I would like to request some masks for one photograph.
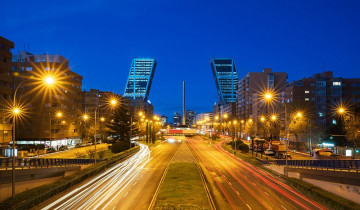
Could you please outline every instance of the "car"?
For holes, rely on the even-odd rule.
[[[271,149],[266,149],[264,152],[265,155],[269,155],[270,156],[275,155],[275,152]]]
[[[55,152],[55,149],[53,147],[49,147],[47,150],[47,153],[51,153]]]
[[[59,150],[59,151],[63,151],[68,150],[68,147],[64,145],[60,147]]]
[[[276,159],[286,159],[286,154],[282,153],[276,153],[275,156]],[[287,157],[287,159],[292,159],[290,154],[288,154]]]

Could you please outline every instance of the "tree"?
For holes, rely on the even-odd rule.
[[[356,152],[357,144],[359,144],[360,134],[360,108],[358,108],[352,113],[348,112],[342,115],[343,125],[343,127],[345,131],[347,140],[353,144],[353,154],[354,158],[356,156]]]
[[[90,140],[91,141],[95,140],[94,139],[95,130],[94,129],[90,123],[86,121],[80,121],[79,124],[79,128],[81,136],[81,139],[86,142]]]
[[[107,124],[108,129],[110,129],[106,132],[115,139],[121,141],[129,141],[130,139],[130,131],[131,127],[130,126],[131,118],[129,110],[129,108],[125,106],[118,106],[115,110],[111,122]]]

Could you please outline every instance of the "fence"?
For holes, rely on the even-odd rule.
[[[52,167],[66,166],[73,165],[83,165],[94,164],[94,159],[74,159],[54,158],[19,158],[15,159],[15,167],[18,168],[23,168],[21,169],[35,167],[35,168]],[[12,167],[12,158],[0,158],[0,168],[7,169],[13,168]],[[99,161],[101,160],[96,160]]]
[[[337,169],[354,170],[359,171],[360,169],[360,160],[288,160],[288,166],[296,167],[309,168],[318,168]],[[268,161],[260,161],[264,164],[286,165],[286,160],[270,160]]]

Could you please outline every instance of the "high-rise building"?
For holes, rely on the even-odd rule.
[[[185,113],[185,125],[190,126],[195,124],[195,111],[189,110],[188,109]]]
[[[14,47],[14,43],[0,36],[0,125],[2,129],[0,131],[0,145],[5,144],[4,145],[8,144],[11,140],[12,136],[12,126],[6,117],[6,109],[7,109],[6,105],[11,101],[12,95],[12,69],[11,65],[12,55],[11,49],[15,48]]]
[[[163,125],[166,125],[168,123],[167,120],[167,116],[163,115],[160,117],[160,119]]]
[[[147,101],[151,87],[152,81],[154,75],[157,62],[154,58],[133,58],[129,74],[124,93],[124,97],[128,98],[132,100],[141,99],[145,101]]]
[[[180,126],[182,122],[182,117],[180,113],[179,112],[175,112],[173,118],[173,125],[176,126]]]
[[[287,72],[272,72],[272,68],[266,68],[261,72],[251,72],[247,73],[244,77],[239,80],[237,94],[237,100],[236,111],[238,119],[246,119],[251,118],[256,121],[260,115],[264,113],[269,108],[264,106],[267,105],[262,102],[262,95],[266,91],[270,90],[278,95],[284,90],[287,84]],[[271,111],[275,111],[276,107],[271,107]],[[279,102],[281,100],[275,99]],[[274,100],[274,105],[276,105]]]
[[[316,122],[312,122],[322,126],[325,130],[334,124],[336,124],[335,113],[335,107],[341,104],[350,105],[353,107],[360,107],[360,78],[347,79],[340,77],[333,77],[333,72],[329,71],[320,73],[312,75],[312,77],[294,81],[288,84],[285,90],[285,100],[287,103],[291,103],[297,106],[305,107],[315,115]]]
[[[213,119],[213,113],[211,112],[206,112],[204,113],[196,114],[196,122],[202,121],[208,119],[210,121],[214,120]]]
[[[238,75],[236,70],[235,65],[234,59],[222,58],[213,58],[210,63],[215,81],[216,86],[218,94],[220,104],[225,104],[233,102],[236,102],[236,93],[238,81]]]
[[[24,81],[18,91],[18,101],[24,105],[24,112],[26,113],[19,124],[16,136],[18,143],[45,143],[49,145],[51,139],[51,143],[56,149],[56,146],[66,144],[72,144],[80,142],[80,133],[78,127],[79,120],[78,115],[81,110],[81,97],[82,77],[69,69],[69,60],[60,55],[50,55],[46,54],[40,55],[36,55],[23,51],[19,51],[19,53],[13,56],[14,82],[16,87],[20,82]],[[52,87],[47,87],[44,83],[44,78],[48,75],[52,75],[55,81]],[[60,117],[55,114],[59,112],[63,112]]]

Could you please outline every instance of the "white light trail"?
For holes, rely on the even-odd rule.
[[[130,158],[113,166],[95,177],[80,187],[73,190],[44,208],[44,210],[51,209],[105,209],[129,184],[140,172],[150,160],[150,151],[147,145],[136,143],[140,146],[140,150]]]

